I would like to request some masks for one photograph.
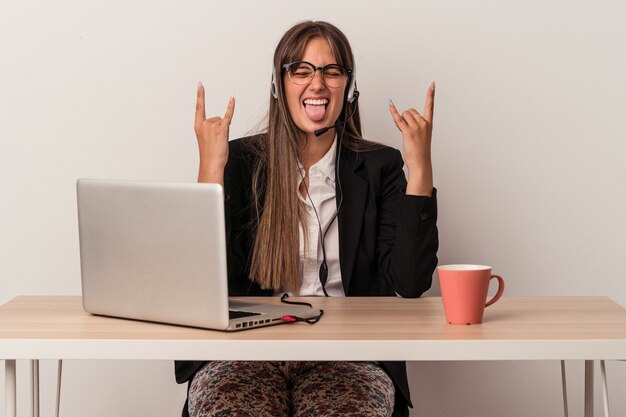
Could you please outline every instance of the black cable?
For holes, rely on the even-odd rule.
[[[288,315],[282,316],[282,320],[288,322],[304,322],[310,324],[314,324],[318,322],[324,314],[324,310],[319,309],[320,313],[316,316],[311,318],[304,318],[292,315]],[[312,304],[304,302],[289,301],[285,300],[290,296],[285,292],[281,297],[280,301],[283,303],[293,305],[300,305],[307,306],[313,308]]]
[[[329,297],[325,287],[328,277],[328,268],[325,250],[325,238],[333,223],[338,216],[343,200],[343,193],[341,186],[338,169],[340,161],[342,146],[342,141],[348,119],[354,114],[354,110],[351,115],[344,120],[343,126],[337,144],[337,152],[335,164],[335,178],[340,194],[340,199],[335,213],[329,223],[325,231],[322,230],[321,221],[315,205],[313,202],[309,192],[308,186],[304,180],[304,176],[300,173],[309,200],[313,208],[317,221],[321,237],[322,237],[321,242],[323,258],[319,271],[319,277],[323,292],[326,297]]]
[[[337,152],[335,164],[335,178],[340,195],[340,199],[335,213],[328,226],[325,231],[322,230],[321,221],[315,205],[313,202],[309,192],[308,186],[305,180],[305,176],[298,170],[303,183],[304,183],[306,194],[313,208],[317,221],[320,233],[322,238],[321,242],[323,259],[319,271],[319,277],[323,292],[326,297],[329,297],[325,287],[328,277],[328,268],[325,250],[325,237],[336,218],[337,218],[343,202],[343,192],[341,187],[341,183],[339,175],[339,167],[342,148],[342,141],[348,120],[353,117],[357,109],[358,103],[355,103],[351,113],[348,117],[344,118],[342,127],[337,144]],[[293,142],[289,141],[294,152],[297,158],[297,154]],[[349,105],[346,95],[344,99],[345,106]],[[356,95],[358,100],[358,91]]]

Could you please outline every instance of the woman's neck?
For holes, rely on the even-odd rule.
[[[310,167],[321,159],[330,149],[334,141],[335,133],[334,128],[317,137],[313,134],[308,134],[303,147],[299,152],[299,161],[307,173]]]

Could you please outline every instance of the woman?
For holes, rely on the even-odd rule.
[[[403,152],[362,139],[353,58],[349,42],[340,30],[326,22],[302,22],[289,29],[276,47],[267,130],[261,134],[229,142],[228,132],[236,104],[231,97],[224,117],[205,118],[203,86],[198,86],[195,127],[200,153],[199,181],[224,184],[228,247],[229,291],[231,296],[270,296],[285,291],[304,296],[389,296],[418,297],[430,287],[438,247],[436,194],[433,185],[430,149],[434,100],[434,83],[429,87],[423,116],[412,108],[400,114],[390,101],[390,114],[403,136]],[[176,369],[177,382],[189,382],[188,403],[190,416],[374,416],[407,416],[410,400],[405,363],[398,362],[177,362]],[[402,171],[403,160],[408,170],[408,183]]]

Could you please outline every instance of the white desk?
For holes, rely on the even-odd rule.
[[[304,299],[325,310],[325,316],[314,326],[300,323],[229,333],[93,316],[83,312],[80,297],[38,296],[20,296],[0,307],[0,359],[6,359],[7,417],[15,417],[15,360],[66,359],[193,360],[402,360],[411,361],[504,360],[586,360],[586,417],[593,416],[593,359],[626,359],[626,310],[606,297],[506,297],[486,310],[483,324],[468,326],[450,325],[446,323],[440,298],[405,299],[399,298],[320,298]],[[277,298],[263,298],[265,302],[280,302]]]

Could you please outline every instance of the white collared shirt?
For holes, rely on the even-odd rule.
[[[309,168],[309,179],[308,196],[302,196],[298,191],[298,196],[305,206],[307,217],[307,230],[305,231],[300,227],[300,275],[301,285],[299,296],[324,296],[319,277],[319,269],[323,260],[322,237],[326,231],[324,242],[328,272],[326,290],[329,296],[345,296],[341,278],[339,255],[339,243],[337,209],[335,182],[336,149],[337,143],[336,137],[333,144],[325,155],[316,163]],[[299,162],[298,186],[300,186],[305,175],[305,171]],[[308,238],[308,246],[305,251],[304,232]]]

